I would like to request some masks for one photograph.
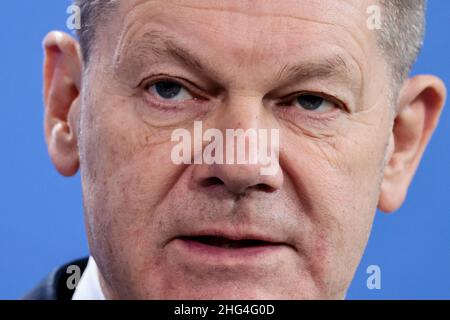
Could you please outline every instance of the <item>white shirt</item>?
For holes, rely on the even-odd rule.
[[[98,271],[98,268],[95,261],[92,256],[90,256],[85,270],[82,275],[77,286],[73,295],[72,300],[106,300],[101,288]]]

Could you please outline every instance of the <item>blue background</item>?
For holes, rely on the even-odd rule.
[[[0,42],[2,46],[0,53],[0,90],[1,96],[0,143],[1,148],[0,171],[0,299],[14,299],[22,296],[53,268],[72,259],[87,255],[88,251],[82,216],[82,199],[79,175],[70,179],[61,177],[53,167],[48,157],[43,136],[42,71],[42,51],[41,42],[46,32],[53,29],[66,30],[67,8],[69,1],[49,1],[21,0],[17,1],[2,1],[0,7]],[[424,157],[410,190],[407,200],[401,210],[391,215],[377,213],[369,243],[348,294],[347,299],[450,299],[450,111],[447,107],[443,113],[440,124]],[[450,87],[450,0],[430,0],[429,5],[427,34],[424,48],[413,73],[437,73]],[[366,269],[372,263],[381,267],[381,290],[369,290],[366,285],[367,276]]]

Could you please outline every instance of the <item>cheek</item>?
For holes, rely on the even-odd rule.
[[[139,259],[149,254],[143,254],[143,250],[153,250],[152,246],[158,233],[151,229],[158,227],[153,212],[163,197],[168,194],[182,167],[172,164],[170,157],[172,146],[170,138],[140,123],[131,115],[111,112],[109,116],[84,127],[81,145],[82,158],[81,171],[86,221],[90,246],[99,263],[105,266],[105,271],[120,267],[120,271],[113,274],[124,274],[125,270],[136,270],[136,267],[144,265]],[[127,275],[131,279],[136,275]],[[132,269],[124,267],[133,265]]]
[[[164,186],[170,183],[170,177],[176,174],[177,167],[173,165],[170,160],[171,145],[170,132],[149,126],[142,121],[134,112],[130,112],[129,106],[119,104],[116,106],[108,107],[108,111],[102,110],[86,115],[85,119],[97,119],[93,121],[82,121],[82,135],[80,143],[81,163],[81,171],[84,185],[91,194],[97,197],[98,202],[118,206],[117,202],[138,207],[143,201],[150,203],[160,196],[158,192],[165,193]],[[101,195],[106,199],[100,199]]]
[[[303,136],[290,137],[284,143],[284,154],[280,160],[284,169],[286,178],[291,182],[298,198],[306,210],[310,223],[308,238],[302,242],[309,243],[306,251],[317,275],[326,275],[318,278],[327,278],[326,274],[333,276],[332,282],[336,282],[336,287],[349,282],[358,263],[367,241],[377,204],[379,191],[380,170],[382,166],[384,155],[385,138],[378,136],[369,130],[349,132],[345,135],[336,135],[331,138],[315,139]]]

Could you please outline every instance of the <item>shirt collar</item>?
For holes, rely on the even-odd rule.
[[[105,297],[101,288],[99,278],[98,268],[94,258],[90,256],[85,270],[82,275],[72,297],[72,300],[105,300]]]

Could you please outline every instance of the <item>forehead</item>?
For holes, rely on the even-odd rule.
[[[172,30],[187,38],[192,38],[196,35],[206,40],[216,40],[218,36],[222,40],[226,40],[228,45],[235,43],[244,50],[257,46],[262,48],[267,47],[271,48],[274,44],[290,46],[289,40],[319,37],[320,33],[332,30],[338,39],[345,38],[345,33],[361,44],[373,39],[373,34],[367,27],[369,1],[362,0],[353,1],[338,0],[263,0],[259,1],[247,0],[209,1],[189,0],[121,0],[114,24],[121,25],[121,37],[132,28],[134,32],[138,26],[149,24],[164,26],[168,31]]]
[[[270,21],[275,26],[283,27],[282,21],[289,25],[293,25],[293,20],[303,20],[303,22],[329,23],[351,28],[364,29],[363,25],[368,16],[367,9],[378,2],[366,0],[248,0],[210,0],[206,1],[202,0],[119,0],[120,21],[127,23],[140,18],[142,19],[155,18],[160,15],[177,20],[182,19],[187,24],[216,25],[218,31],[231,28],[236,24],[257,22],[262,23]]]
[[[378,52],[375,32],[367,27],[368,16],[367,9],[374,2],[363,0],[282,0],[265,0],[261,1],[243,0],[213,1],[181,0],[121,0],[108,27],[108,37],[100,37],[101,47],[107,46],[114,64],[130,55],[145,57],[150,49],[161,44],[156,40],[175,39],[184,47],[196,52],[199,59],[206,62],[213,57],[216,61],[208,61],[221,68],[245,66],[251,68],[260,69],[263,62],[266,66],[277,65],[282,61],[302,58],[306,60],[323,56],[324,60],[332,56],[337,56],[363,73],[369,73]],[[217,61],[228,61],[227,65],[217,65]]]

